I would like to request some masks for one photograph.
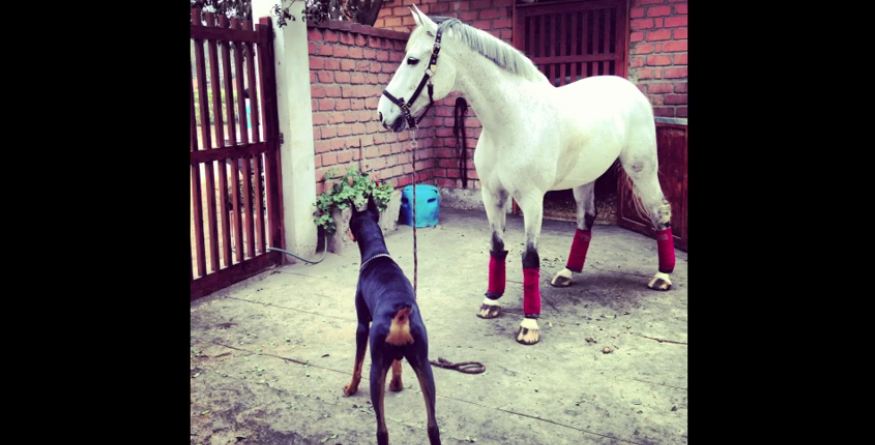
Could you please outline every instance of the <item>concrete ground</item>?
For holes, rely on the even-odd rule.
[[[584,272],[570,289],[551,288],[547,281],[563,264],[573,236],[574,223],[545,221],[541,241],[542,292],[541,343],[526,347],[513,341],[521,315],[521,275],[522,220],[508,216],[508,284],[501,318],[486,321],[475,316],[487,284],[488,228],[483,211],[442,209],[440,227],[418,230],[419,264],[419,304],[429,332],[430,357],[455,361],[480,361],[488,368],[484,374],[470,375],[435,367],[437,417],[444,444],[687,444],[687,254],[678,250],[672,291],[654,292],[644,286],[657,267],[656,241],[615,226],[595,226]],[[375,444],[376,423],[368,396],[369,354],[358,394],[345,399],[342,394],[353,368],[355,317],[353,301],[359,263],[358,249],[354,246],[339,255],[330,254],[318,265],[298,264],[276,268],[191,304],[191,444]],[[427,444],[424,403],[412,370],[405,362],[403,392],[386,392],[387,423],[392,444]],[[386,237],[390,252],[412,280],[412,229],[406,225]]]

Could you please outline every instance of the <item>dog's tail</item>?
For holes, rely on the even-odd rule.
[[[392,319],[389,331],[385,341],[391,345],[402,346],[413,343],[414,341],[410,331],[409,316],[411,312],[411,306],[405,306],[398,310]]]

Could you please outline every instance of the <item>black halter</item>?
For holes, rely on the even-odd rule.
[[[400,108],[410,128],[416,128],[417,124],[422,120],[434,103],[433,96],[433,85],[430,78],[434,75],[434,70],[440,50],[443,26],[439,26],[436,33],[433,49],[429,63],[424,75],[410,100],[405,103],[404,98],[397,98],[386,90],[381,93],[389,99],[389,100]],[[429,103],[426,107],[424,112],[420,116],[418,120],[413,117],[410,108],[419,96],[426,84],[428,88]]]

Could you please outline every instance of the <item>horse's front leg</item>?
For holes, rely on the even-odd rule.
[[[516,339],[520,344],[532,345],[538,342],[540,338],[540,333],[537,319],[540,315],[541,304],[540,283],[540,261],[538,251],[538,243],[542,224],[543,210],[543,193],[530,193],[520,197],[518,201],[524,217],[525,243],[525,250],[522,256],[523,278],[523,312],[524,316],[517,334]]]
[[[509,195],[503,190],[491,190],[484,187],[481,190],[483,200],[491,230],[491,242],[487,292],[478,312],[478,317],[486,319],[497,318],[500,314],[500,306],[498,300],[504,293],[506,281],[505,264],[506,257],[508,252],[504,249],[503,235],[505,230],[506,214],[506,207]]]

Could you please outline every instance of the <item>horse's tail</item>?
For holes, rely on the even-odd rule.
[[[391,322],[390,329],[385,341],[390,344],[397,346],[401,346],[413,343],[414,340],[410,332],[409,316],[411,312],[411,306],[404,306],[396,312]]]

